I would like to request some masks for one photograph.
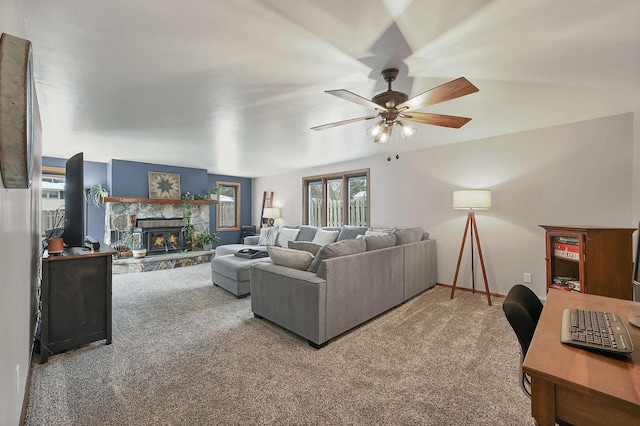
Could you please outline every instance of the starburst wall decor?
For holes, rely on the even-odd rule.
[[[172,173],[152,172],[148,172],[149,180],[149,198],[176,199],[180,199],[180,175]]]

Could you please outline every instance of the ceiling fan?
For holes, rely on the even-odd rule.
[[[380,117],[378,123],[367,130],[367,134],[377,143],[388,144],[394,125],[397,125],[403,138],[408,139],[416,133],[416,128],[403,122],[408,121],[453,128],[459,128],[466,124],[472,118],[437,114],[413,112],[418,109],[454,99],[477,92],[479,89],[463,77],[448,82],[409,99],[407,94],[392,90],[391,86],[399,72],[397,68],[384,69],[381,74],[388,85],[388,90],[378,94],[369,100],[344,89],[325,91],[327,93],[358,104],[376,111],[378,114],[344,120],[310,128],[317,131],[361,121],[374,119]]]

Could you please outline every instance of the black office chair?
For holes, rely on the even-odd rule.
[[[530,379],[522,369],[522,364],[531,343],[543,306],[541,302],[531,289],[519,284],[512,287],[502,305],[505,316],[513,329],[517,337],[521,347],[521,355],[519,371],[521,378],[521,385],[524,392],[531,398],[530,386],[531,384]]]

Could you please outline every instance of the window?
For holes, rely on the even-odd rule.
[[[220,189],[216,211],[216,231],[231,231],[240,230],[240,183],[228,182],[216,182]]]
[[[45,230],[64,226],[64,209],[65,167],[58,167],[42,166],[42,182],[41,186],[42,190],[42,194],[41,233]]]
[[[338,227],[343,225],[360,226],[367,226],[369,222],[369,197],[369,169],[303,178],[303,210],[304,214],[303,223],[315,226],[325,226]]]

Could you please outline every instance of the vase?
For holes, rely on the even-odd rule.
[[[138,259],[144,258],[146,255],[146,249],[135,249],[132,251],[134,259],[135,258]]]
[[[210,251],[212,248],[212,243],[208,243],[210,244],[203,244],[203,250],[206,251]]]

